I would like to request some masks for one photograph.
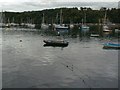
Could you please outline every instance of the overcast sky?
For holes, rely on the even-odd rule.
[[[0,10],[9,11],[16,11],[14,12],[18,11],[16,12],[21,11],[19,12],[24,11],[30,11],[34,10],[34,11],[46,9],[52,8],[67,7],[89,7],[95,9],[100,9],[101,7],[114,8],[118,8],[118,1],[120,0],[0,0]]]

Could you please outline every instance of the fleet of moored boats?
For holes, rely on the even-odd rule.
[[[59,33],[69,32],[68,31],[69,28],[73,28],[75,26],[72,24],[70,24],[69,27],[64,25],[63,23],[62,25],[62,18],[63,20],[62,13],[62,9],[60,12],[60,23],[58,24],[53,24],[54,29],[53,27],[53,29]],[[63,47],[68,46],[69,42],[64,40],[43,40],[43,41],[45,44],[45,46],[59,46]],[[103,43],[103,48],[106,49],[110,48],[111,49],[120,49],[120,44],[118,43],[105,43],[104,45]],[[86,25],[86,13],[83,21],[82,19],[82,25],[78,28],[83,32],[88,32],[90,29],[90,27]],[[109,25],[108,27],[106,20],[107,22],[106,16],[107,18],[106,14],[107,16],[106,12],[107,13],[106,11],[104,19],[103,22],[104,20],[103,25],[103,32],[110,32],[113,30],[109,29]],[[49,24],[45,24],[44,19],[44,13],[43,15],[43,19],[41,25],[41,29],[46,30],[49,28]],[[10,23],[4,24],[4,23],[0,23],[0,27],[4,27],[5,25],[5,27],[14,26],[19,26],[19,25],[14,23]],[[32,28],[36,27],[35,26],[35,24],[29,23],[25,24],[23,23],[20,25],[26,26]],[[99,35],[97,34],[93,35],[95,34],[91,34],[91,37],[99,37]],[[115,32],[120,32],[120,30],[119,29],[115,29]],[[2,22],[2,18],[1,21]]]

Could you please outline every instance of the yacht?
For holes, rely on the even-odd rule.
[[[86,25],[86,12],[85,14],[84,21],[82,18],[82,23],[81,28],[80,28],[82,32],[89,32],[90,28],[89,30],[89,26]]]
[[[43,12],[43,17],[41,25],[41,29],[46,30],[49,28],[49,25],[45,24],[44,19],[44,14]]]
[[[55,30],[58,32],[68,32],[68,26],[66,26],[63,24],[62,23],[63,19],[62,21],[62,10],[61,8],[60,15],[60,24],[54,24]]]
[[[107,23],[107,12],[106,10],[103,22],[103,32],[110,32],[111,31],[108,26]]]

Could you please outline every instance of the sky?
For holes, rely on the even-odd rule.
[[[118,8],[118,4],[119,0],[0,0],[0,10],[7,11],[21,12],[26,11],[36,11],[46,9],[56,8],[63,7],[69,7],[67,8],[72,7],[89,7],[93,9],[100,9],[101,7],[114,8]]]

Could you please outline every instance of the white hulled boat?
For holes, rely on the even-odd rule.
[[[106,10],[105,15],[103,22],[103,32],[110,32],[111,31],[108,26],[107,23],[107,12]]]
[[[68,32],[68,26],[66,26],[63,24],[61,23],[63,22],[62,17],[62,10],[61,8],[60,15],[60,24],[54,24],[55,30],[59,32]]]

